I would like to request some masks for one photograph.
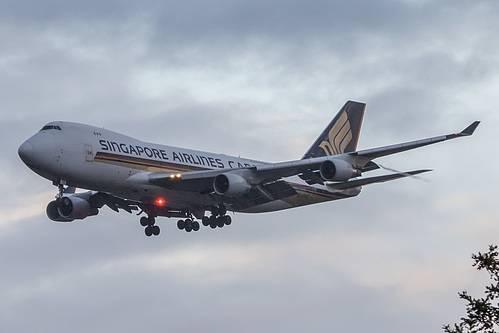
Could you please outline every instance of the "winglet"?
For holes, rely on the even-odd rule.
[[[480,123],[480,121],[475,121],[460,133],[459,134],[463,136],[468,136],[472,135],[477,127]]]
[[[477,127],[480,123],[480,121],[475,121],[462,131],[459,133],[455,133],[447,135],[446,134],[446,139],[450,139],[460,137],[466,136],[470,136],[473,134]]]

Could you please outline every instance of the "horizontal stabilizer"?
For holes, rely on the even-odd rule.
[[[344,190],[361,186],[376,183],[380,183],[401,178],[405,177],[412,176],[426,172],[433,171],[428,169],[424,169],[422,170],[418,170],[407,172],[403,172],[381,176],[372,177],[368,178],[360,179],[339,183],[328,183],[327,186],[330,189],[340,190]]]

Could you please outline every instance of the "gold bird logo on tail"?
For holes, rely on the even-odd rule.
[[[347,113],[343,113],[336,123],[329,131],[327,139],[321,142],[319,146],[322,150],[323,149],[326,155],[334,155],[343,153],[353,137],[350,125],[348,118]]]
[[[351,152],[355,151],[359,135],[365,107],[364,103],[348,101],[342,108],[316,140],[303,157],[303,159],[313,158],[323,156],[328,156]]]

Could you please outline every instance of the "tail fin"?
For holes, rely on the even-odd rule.
[[[325,129],[314,143],[305,154],[302,158],[303,159],[334,155],[349,152],[355,152],[359,136],[365,108],[365,104],[348,100],[342,108]]]

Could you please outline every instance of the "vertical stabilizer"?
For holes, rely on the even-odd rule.
[[[337,114],[302,158],[303,159],[313,158],[317,157],[335,155],[343,153],[355,151],[359,136],[365,108],[365,104],[352,101],[348,101]]]

